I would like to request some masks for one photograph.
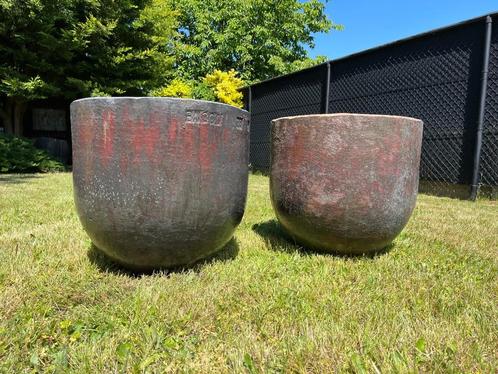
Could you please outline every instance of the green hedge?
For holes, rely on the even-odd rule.
[[[62,163],[54,159],[44,151],[36,148],[31,140],[23,138],[0,134],[0,173],[15,173],[64,171],[65,167]]]

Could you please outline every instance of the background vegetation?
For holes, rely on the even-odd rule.
[[[323,58],[312,60],[307,57],[307,48],[313,47],[313,34],[339,28],[324,15],[324,2],[319,0],[48,0],[0,0],[0,115],[8,132],[19,133],[27,101],[47,97],[62,97],[68,99],[89,96],[114,95],[167,95],[212,99],[241,105],[237,90],[241,85],[284,73],[320,62]],[[219,82],[212,84],[213,74]]]
[[[251,175],[246,213],[233,241],[218,258],[185,271],[139,275],[124,273],[100,256],[92,247],[75,214],[70,173],[43,175],[0,175],[0,372],[14,373],[29,372],[144,372],[255,373],[304,372],[327,373],[338,371],[359,373],[382,372],[496,373],[498,369],[498,251],[498,204],[492,201],[471,202],[420,195],[414,215],[389,252],[373,257],[344,257],[310,253],[285,239],[275,219],[268,196],[268,178]]]
[[[13,173],[36,172],[40,172],[61,171],[65,170],[64,165],[50,156],[44,151],[34,147],[32,140],[0,134],[0,173]]]

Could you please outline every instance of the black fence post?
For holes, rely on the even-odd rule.
[[[325,87],[326,91],[324,97],[325,98],[324,113],[327,114],[329,113],[329,108],[330,92],[330,88],[331,70],[331,66],[330,61],[325,65],[327,66]]]
[[[483,61],[483,66],[481,82],[480,101],[478,119],[476,133],[475,151],[474,156],[473,173],[470,197],[472,201],[476,200],[479,187],[480,177],[480,163],[482,144],[482,135],[485,112],[489,66],[489,60],[491,43],[492,25],[492,18],[488,15],[485,22],[486,28],[485,35]]]

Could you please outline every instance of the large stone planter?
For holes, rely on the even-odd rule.
[[[330,252],[349,254],[360,254],[379,250],[389,245],[400,232],[408,221],[414,208],[418,189],[419,169],[423,124],[420,120],[405,117],[352,114],[333,114],[329,115],[315,115],[281,118],[273,121],[271,136],[272,143],[270,184],[271,200],[279,221],[286,231],[299,242],[308,247]]]
[[[166,98],[90,98],[75,101],[71,105],[74,195],[77,211],[83,226],[96,247],[116,261],[129,268],[140,270],[174,267],[191,264],[220,250],[231,238],[244,213],[247,190],[249,125],[247,112],[228,105],[203,101]]]

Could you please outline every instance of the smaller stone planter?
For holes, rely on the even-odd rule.
[[[286,231],[304,246],[330,252],[349,254],[359,254],[377,251],[389,245],[402,230],[408,221],[415,206],[418,189],[419,170],[423,125],[422,121],[406,117],[354,114],[332,114],[328,115],[313,115],[281,118],[273,121],[271,135],[272,148],[271,153],[270,189],[272,203],[278,219]]]
[[[213,254],[229,242],[244,213],[248,179],[249,121],[247,112],[225,104],[196,100],[164,98],[91,98],[74,101],[71,105],[74,195],[77,212],[82,224],[95,246],[112,259],[131,269],[144,270],[188,265]]]

